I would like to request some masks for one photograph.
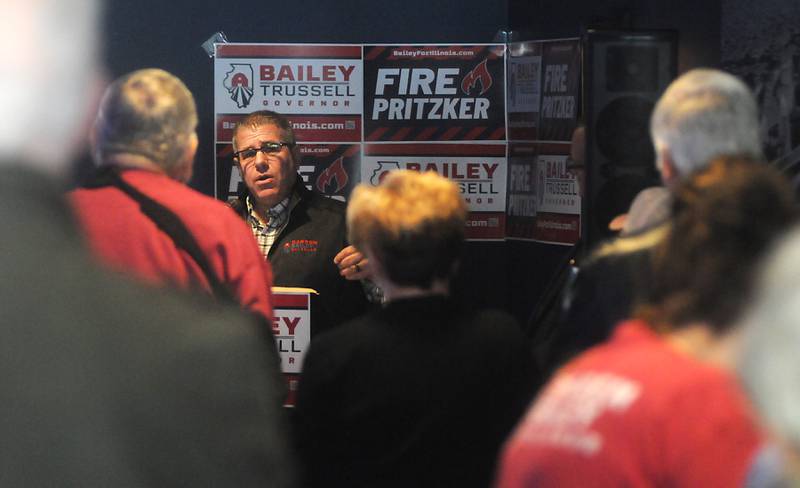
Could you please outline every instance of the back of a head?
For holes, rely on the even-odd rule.
[[[0,164],[18,164],[22,162],[54,175],[64,175],[84,130],[93,86],[97,81],[98,21],[99,5],[95,0],[15,0],[3,2],[0,18],[0,30],[7,41],[0,43],[0,60],[4,73],[0,80],[0,155]]]
[[[105,93],[95,124],[95,158],[98,164],[102,164],[106,158],[114,154],[126,153],[145,157],[168,171],[183,162],[185,152],[197,126],[197,114],[193,96],[181,80],[167,72],[159,69],[145,69],[135,71],[116,80]]]
[[[432,172],[422,173],[402,170],[389,173],[377,187],[359,185],[352,193],[347,212],[349,239],[357,247],[371,250],[390,281],[398,285],[429,288],[434,280],[449,279],[458,260],[463,242],[466,213],[466,206],[455,183]]]
[[[750,395],[768,423],[790,443],[796,454],[800,454],[800,390],[798,386],[800,378],[800,271],[800,229],[796,228],[780,242],[763,267],[755,298],[743,322],[745,330],[742,352],[738,367],[739,373]]]
[[[759,159],[763,153],[759,134],[758,107],[751,91],[739,78],[721,71],[710,69],[694,69],[681,76],[670,85],[658,102],[651,117],[651,134],[659,159],[663,151],[668,151],[679,176],[686,177],[694,171],[705,167],[717,156],[738,156]]]
[[[661,328],[678,328],[693,323],[704,323],[717,332],[723,332],[735,323],[750,295],[754,271],[762,256],[774,240],[795,220],[796,212],[792,190],[787,180],[773,167],[744,158],[720,158],[713,161],[706,170],[697,172],[682,182],[674,192],[671,225],[668,234],[653,252],[652,282],[647,291],[646,305],[638,311],[647,321]]]

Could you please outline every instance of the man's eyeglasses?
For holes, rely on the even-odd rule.
[[[247,161],[255,158],[258,152],[265,154],[278,153],[284,146],[290,148],[294,147],[296,143],[286,142],[265,142],[258,148],[247,149],[233,153],[233,158],[243,161]]]

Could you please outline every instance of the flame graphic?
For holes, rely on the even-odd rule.
[[[338,159],[321,173],[317,179],[316,186],[318,191],[328,194],[335,194],[342,190],[347,184],[349,180],[348,175],[343,165],[343,157],[339,157]],[[326,189],[334,179],[336,183],[336,187],[334,191],[330,192],[326,192]]]
[[[488,91],[492,85],[493,81],[491,76],[487,68],[487,59],[485,59],[480,63],[463,78],[461,86],[463,93],[470,95],[472,90],[476,87],[478,82],[480,82],[481,88],[479,95],[482,95]]]

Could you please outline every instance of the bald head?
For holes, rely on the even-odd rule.
[[[98,2],[94,0],[3,0],[0,18],[0,30],[6,40],[0,44],[0,62],[4,73],[0,80],[0,155],[0,164],[25,163],[54,174],[63,174],[79,142],[85,136],[84,129],[92,91],[97,79]]]

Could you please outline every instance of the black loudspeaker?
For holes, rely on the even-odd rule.
[[[586,112],[586,189],[583,195],[583,236],[590,245],[610,236],[609,223],[618,215],[626,213],[634,197],[644,188],[660,184],[660,176],[655,166],[655,155],[649,132],[649,121],[654,105],[669,83],[675,78],[677,70],[677,33],[672,31],[627,32],[593,31],[589,30],[585,37],[586,55],[584,60]]]

